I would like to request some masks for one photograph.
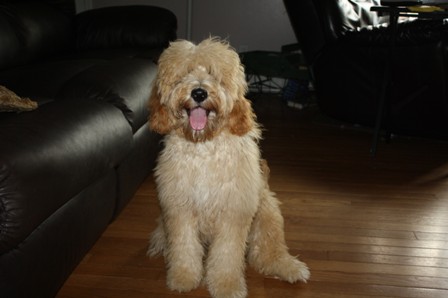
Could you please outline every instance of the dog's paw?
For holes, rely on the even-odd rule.
[[[197,272],[190,270],[192,268],[184,269],[174,269],[172,268],[168,270],[167,277],[167,285],[169,289],[180,292],[187,292],[192,290],[196,288],[200,285],[202,278],[202,272],[199,271]]]
[[[265,273],[275,276],[282,280],[286,281],[290,283],[294,283],[299,281],[302,282],[306,282],[310,277],[310,272],[306,264],[300,261],[292,256],[287,257],[283,258],[270,268],[267,270],[265,270]]]
[[[220,278],[209,277],[207,280],[208,289],[210,293],[213,298],[243,298],[247,297],[247,290],[246,283],[244,277],[239,277],[235,275],[229,274]]]

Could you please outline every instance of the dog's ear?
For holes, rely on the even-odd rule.
[[[250,101],[244,98],[235,101],[232,111],[229,116],[229,129],[232,134],[236,135],[241,136],[247,133],[254,128],[256,124],[255,119],[256,118],[251,106]]]
[[[152,90],[148,105],[149,109],[149,125],[150,129],[160,134],[165,134],[169,133],[172,127],[168,110],[165,106],[161,104],[160,99],[160,95],[157,86],[155,85]]]

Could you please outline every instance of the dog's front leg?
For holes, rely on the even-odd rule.
[[[203,277],[203,261],[204,249],[200,242],[199,238],[197,220],[195,216],[189,211],[182,208],[177,208],[175,212],[172,210],[164,215],[164,221],[167,240],[167,252],[165,256],[167,264],[167,285],[172,290],[176,290],[180,292],[186,292],[194,289],[198,287]]]
[[[226,222],[220,222],[215,233],[214,238],[209,248],[209,252],[206,264],[206,281],[212,297],[219,298],[241,298],[247,296],[247,291],[245,279],[245,261],[246,241],[250,227],[251,219],[250,217],[235,219],[235,217],[228,217]]]
[[[284,222],[277,198],[270,191],[267,185],[262,194],[259,209],[253,221],[249,238],[248,261],[257,271],[264,274],[276,276],[283,280],[293,283],[297,281],[306,282],[310,275],[308,268],[305,264],[289,254],[285,241],[285,237],[283,228]]]

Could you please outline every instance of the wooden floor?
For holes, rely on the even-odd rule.
[[[292,254],[298,254],[311,268],[311,280],[306,284],[290,284],[260,275],[250,268],[247,269],[249,297],[310,297],[314,298],[359,297],[387,297],[448,298],[448,143],[399,137],[390,144],[381,143],[376,158],[369,157],[372,132],[330,121],[311,108],[301,111],[283,106],[277,98],[254,100],[259,119],[266,129],[261,146],[271,168],[271,187],[283,203],[282,209],[285,220],[286,239]],[[112,223],[60,291],[58,298],[79,297],[127,298],[148,297],[209,297],[204,287],[185,294],[170,292],[165,285],[165,271],[163,258],[150,259],[145,256],[148,236],[154,227],[159,212],[153,179],[149,176],[131,202],[116,221]]]

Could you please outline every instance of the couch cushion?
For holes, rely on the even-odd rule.
[[[24,64],[53,55],[69,48],[72,41],[71,19],[65,14],[50,5],[37,1],[2,1],[0,8],[0,34],[1,38],[0,55],[0,69],[4,69],[10,67]]]
[[[83,59],[79,60],[60,60],[48,61],[37,63],[0,71],[0,83],[16,93],[20,96],[31,98],[36,101],[41,105],[49,101],[57,100],[57,95],[66,82],[75,76],[94,66],[105,62],[104,60],[94,59]]]
[[[154,48],[158,49],[167,47],[170,41],[176,38],[177,21],[176,17],[170,10],[160,7],[141,5],[129,5],[125,6],[109,7],[90,10],[81,13],[76,16],[75,22],[78,50],[132,48],[142,48],[147,50]]]
[[[148,113],[147,104],[152,87],[152,83],[156,75],[157,67],[153,62],[147,59],[126,59],[116,59],[91,67],[80,73],[67,82],[57,97],[61,99],[77,99],[81,98],[104,101],[112,104],[121,110],[132,127],[134,132],[147,123]]]
[[[121,54],[125,56],[127,52],[117,51],[114,59],[82,59],[75,56],[67,56],[63,59],[28,65],[0,72],[0,83],[17,93],[19,96],[31,98],[42,105],[55,100],[75,100],[86,99],[107,102],[121,110],[135,133],[141,126],[146,124],[148,115],[147,104],[152,86],[152,82],[155,77],[157,70],[156,64],[148,59],[132,58],[119,58]]]
[[[96,101],[79,100],[77,101],[58,101],[43,106],[34,111],[18,115],[2,114],[0,120],[0,254],[17,245],[24,239],[47,217],[86,187],[119,164],[129,151],[132,145],[132,131],[120,111],[111,105]]]

